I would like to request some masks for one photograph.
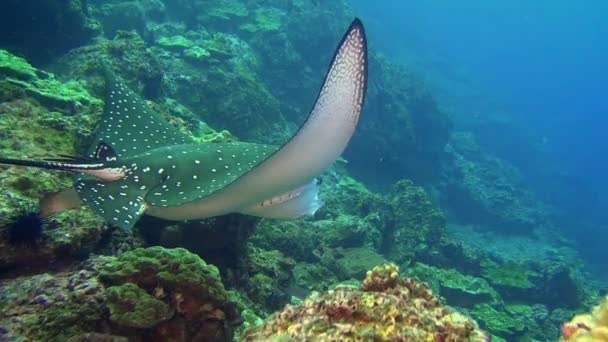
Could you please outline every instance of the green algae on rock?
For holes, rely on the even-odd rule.
[[[31,276],[22,276],[12,279],[5,279],[0,282],[0,325],[4,330],[0,335],[0,339],[6,338],[10,341],[17,340],[44,341],[65,341],[69,338],[87,331],[93,331],[104,313],[104,286],[96,277],[96,272],[85,266],[83,270],[45,273]]]
[[[495,334],[509,340],[522,336],[526,329],[526,327],[523,322],[519,321],[518,319],[507,312],[499,310],[488,304],[477,304],[472,310],[468,311],[470,315],[478,321],[482,327]]]
[[[75,82],[62,83],[51,74],[32,67],[28,62],[5,51],[0,49],[0,131],[4,132],[0,144],[0,154],[5,157],[48,156],[50,151],[56,155],[73,155],[78,146],[78,142],[91,134],[93,127],[93,119],[101,109],[101,100],[91,95],[81,83]],[[47,263],[63,258],[72,258],[88,254],[107,230],[108,226],[87,208],[75,209],[50,218],[43,228],[43,234],[36,242],[36,246],[26,246],[10,244],[3,230],[0,230],[0,269],[20,265]],[[65,174],[42,172],[38,170],[14,168],[2,169],[2,184],[9,195],[0,198],[0,212],[5,217],[10,217],[26,208],[37,209],[38,198],[47,193],[51,193],[71,184],[70,176]]]
[[[111,40],[98,38],[93,44],[73,49],[55,61],[52,68],[65,77],[87,81],[94,94],[101,97],[104,93],[104,83],[100,72],[101,68],[100,60],[113,69],[119,71],[121,77],[129,87],[139,93],[143,94],[146,99],[157,99],[162,94],[161,83],[163,74],[157,56],[149,50],[143,38],[135,32],[119,31]]]
[[[394,213],[393,234],[393,238],[390,243],[386,244],[387,252],[394,260],[401,262],[413,257],[415,252],[421,249],[427,249],[431,245],[438,244],[441,238],[445,233],[446,219],[442,212],[436,208],[427,192],[421,187],[415,186],[410,180],[400,180],[394,186],[388,196]]]
[[[147,298],[154,308],[154,312],[143,312],[135,317],[155,315],[159,323],[150,328],[149,335],[162,340],[172,339],[186,334],[185,339],[219,341],[227,338],[231,325],[237,325],[242,322],[236,306],[230,300],[230,296],[223,286],[217,267],[209,264],[196,255],[182,248],[168,249],[160,247],[138,248],[115,257],[106,257],[100,268],[100,278],[109,285],[118,286],[130,283],[126,289]],[[170,307],[169,311],[164,307],[152,300],[160,300]],[[108,298],[111,304],[112,298],[109,293]],[[128,321],[128,325],[136,323]],[[137,291],[133,286],[140,288]],[[175,315],[168,313],[174,311]]]
[[[186,49],[191,48],[194,44],[192,41],[181,35],[176,35],[178,36],[164,37],[158,39],[157,44],[162,47],[169,50],[176,51],[182,51]]]
[[[171,318],[174,314],[174,309],[167,304],[151,295],[136,285],[131,283],[124,283],[124,284],[107,288],[106,293],[107,297],[106,304],[110,312],[110,320],[119,325],[132,328],[151,328]]]
[[[516,168],[506,161],[490,155],[477,146],[476,141],[467,134],[453,134],[446,150],[448,156],[445,167],[449,174],[443,190],[447,199],[451,204],[451,211],[456,214],[461,221],[470,222],[484,226],[498,228],[512,234],[528,234],[535,228],[547,223],[549,215],[548,208],[530,191],[523,184],[522,176]]]
[[[160,246],[144,249],[137,249],[112,257],[104,256],[92,257],[86,262],[71,266],[70,270],[31,276],[24,276],[0,281],[0,325],[3,329],[0,336],[18,340],[66,341],[72,337],[76,339],[91,333],[100,333],[129,338],[146,338],[154,340],[173,340],[181,336],[187,340],[225,341],[231,337],[231,330],[242,323],[239,312],[248,309],[243,303],[232,303],[233,297],[223,288],[216,266],[207,264],[197,256],[182,249],[165,249]],[[255,313],[248,312],[249,322],[255,322]]]
[[[132,282],[147,288],[160,286],[176,295],[181,291],[187,292],[192,291],[191,295],[200,300],[207,299],[220,302],[227,300],[227,294],[221,282],[218,268],[208,264],[199,257],[182,248],[168,249],[160,247],[152,247],[148,248],[138,248],[124,253],[116,257],[108,257],[100,270],[100,277],[110,284],[118,284],[126,282]]]
[[[263,7],[255,10],[254,15],[254,21],[249,23],[244,24],[239,27],[243,30],[254,33],[260,31],[274,32],[280,30],[283,24],[283,18],[286,14],[284,12],[276,8],[272,7]]]
[[[419,278],[428,283],[436,290],[438,294],[445,298],[450,305],[461,307],[469,308],[479,303],[488,303],[492,305],[500,304],[501,300],[500,296],[484,279],[462,274],[455,270],[451,269],[442,269],[420,263],[417,263],[413,268],[408,269],[408,274]]]
[[[2,100],[8,100],[10,93],[12,99],[26,97],[30,97],[38,101],[44,106],[51,109],[61,110],[69,114],[82,110],[82,107],[90,105],[101,106],[102,101],[90,95],[82,83],[72,81],[68,82],[63,82],[56,80],[54,75],[32,67],[26,60],[13,55],[5,50],[0,49],[0,85],[3,93]]]

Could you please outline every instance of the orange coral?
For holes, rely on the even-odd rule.
[[[300,305],[287,305],[284,310],[269,317],[262,326],[251,328],[242,335],[246,341],[265,341],[283,338],[295,341],[355,341],[374,340],[447,342],[456,341],[484,341],[488,338],[477,326],[473,320],[461,314],[449,310],[441,305],[426,284],[416,282],[409,278],[403,279],[399,277],[399,269],[394,263],[376,267],[368,272],[361,288],[350,286],[339,286],[335,289],[322,294],[314,293]]]
[[[592,310],[591,313],[587,314],[576,315],[570,322],[565,323],[562,327],[562,340],[566,341],[583,342],[608,342],[608,296],[606,296],[603,301]]]

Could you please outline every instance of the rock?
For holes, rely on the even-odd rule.
[[[445,297],[448,304],[465,308],[471,308],[477,304],[482,304],[497,305],[501,303],[500,295],[483,279],[460,273],[451,269],[442,269],[418,263],[414,267],[408,270],[408,274],[415,276],[430,284],[432,288],[436,289],[439,295]]]
[[[163,37],[158,40],[157,44],[165,49],[172,51],[177,51],[179,52],[192,47],[194,43],[190,40],[180,35],[168,37]]]
[[[131,283],[126,283],[118,286],[112,286],[107,289],[107,294],[106,305],[109,309],[110,313],[110,320],[119,325],[131,328],[151,328],[162,322],[170,319],[174,314],[174,310],[167,304],[151,295],[136,285]]]
[[[75,47],[83,45],[101,32],[101,26],[96,20],[89,16],[86,1],[82,0],[61,1],[45,0],[38,1],[34,0],[7,0],[0,3],[0,29],[3,33],[0,38],[0,47],[5,48],[24,56],[36,64],[45,64],[54,57],[58,56]]]
[[[5,332],[0,334],[0,340],[66,341],[70,337],[94,330],[98,321],[103,317],[104,307],[104,286],[96,277],[96,271],[86,264],[82,270],[61,272],[46,273],[30,276],[22,276],[12,279],[5,279],[0,282],[0,325]]]
[[[148,19],[146,11],[141,1],[122,1],[118,2],[104,3],[96,8],[95,15],[101,22],[105,36],[111,39],[115,36],[118,31],[129,31],[134,30],[140,35],[146,37],[148,33],[146,20]]]
[[[26,61],[11,54],[4,50],[0,50],[0,128],[2,135],[0,142],[0,154],[5,157],[24,158],[46,158],[59,155],[76,155],[79,141],[92,134],[94,118],[101,110],[101,100],[91,95],[81,82],[60,82],[51,74],[34,68]],[[108,228],[104,221],[85,207],[68,210],[50,218],[42,226],[41,234],[33,238],[29,244],[15,243],[10,240],[10,223],[25,215],[38,212],[37,202],[43,195],[73,186],[71,175],[64,173],[50,172],[39,169],[2,166],[1,172],[4,191],[0,199],[0,212],[6,219],[0,232],[0,269],[16,266],[48,264],[59,259],[80,257],[90,252]]]

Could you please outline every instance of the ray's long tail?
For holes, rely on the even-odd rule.
[[[69,171],[92,170],[99,170],[105,168],[105,163],[92,160],[62,159],[34,160],[22,159],[0,158],[0,164],[41,168],[51,170]]]

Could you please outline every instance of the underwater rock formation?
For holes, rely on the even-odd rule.
[[[241,322],[236,307],[229,301],[229,297],[221,281],[218,269],[214,266],[207,264],[197,256],[182,248],[166,249],[159,247],[151,247],[146,249],[139,248],[122,254],[117,257],[106,257],[99,271],[99,279],[112,286],[107,289],[107,304],[111,312],[110,320],[121,327],[148,328],[150,338],[168,340],[181,337],[187,340],[226,340],[230,322]],[[140,314],[131,313],[138,308],[142,310]],[[130,308],[125,312],[125,305]]]
[[[118,31],[135,31],[140,35],[145,37],[149,34],[147,21],[152,13],[162,14],[164,9],[162,2],[148,1],[104,1],[96,6],[92,6],[92,15],[98,19],[102,26],[105,36],[111,39],[116,35]]]
[[[449,157],[444,162],[444,180],[442,187],[446,205],[457,218],[465,222],[472,222],[486,227],[498,228],[508,233],[530,233],[536,227],[549,224],[549,212],[545,205],[536,198],[526,187],[516,169],[505,161],[487,154],[478,146],[473,136],[466,133],[459,132],[452,135],[449,146],[445,149]]]
[[[109,334],[117,337],[180,341],[184,340],[225,341],[231,338],[233,328],[242,323],[240,313],[244,306],[232,302],[220,279],[218,269],[184,249],[166,249],[159,247],[134,249],[114,257],[94,257],[72,270],[29,276],[21,276],[13,279],[0,281],[0,340],[24,339],[28,340],[65,341],[71,338],[84,338],[88,333]]]
[[[198,114],[199,118],[216,128],[229,130],[241,139],[280,144],[285,142],[289,132],[287,123],[281,112],[279,102],[269,91],[255,71],[256,58],[251,48],[237,36],[219,32],[208,34],[186,32],[182,35],[159,35],[155,49],[165,72],[163,81],[167,95],[179,101]]]
[[[120,31],[110,40],[101,38],[96,40],[95,43],[71,50],[53,63],[53,70],[67,78],[87,81],[89,89],[97,95],[103,98],[103,79],[100,72],[100,60],[121,75],[121,79],[132,89],[138,93],[142,93],[145,99],[157,99],[162,93],[162,79],[163,73],[157,57],[148,50],[145,42],[140,35],[135,32]]]
[[[369,95],[366,101],[366,115],[362,121],[358,135],[353,138],[351,149],[347,150],[345,156],[350,162],[349,170],[357,177],[368,180],[369,185],[384,189],[403,178],[408,178],[419,184],[435,183],[441,174],[440,164],[444,157],[444,148],[448,140],[452,126],[447,114],[438,109],[432,94],[424,82],[401,65],[393,63],[381,56],[372,54],[370,64],[375,72],[371,79]],[[379,172],[383,177],[377,177]]]
[[[48,155],[50,151],[54,154],[73,155],[79,141],[92,133],[94,117],[101,111],[101,101],[90,94],[82,83],[76,82],[60,82],[54,75],[32,67],[28,62],[4,50],[0,50],[0,123],[1,138],[0,143],[0,155],[7,157],[32,157]],[[0,199],[0,212],[4,220],[0,232],[0,269],[18,265],[48,263],[58,259],[80,257],[90,252],[109,227],[87,208],[71,210],[41,222],[41,231],[26,244],[11,239],[11,229],[25,230],[25,227],[12,227],[12,222],[29,213],[38,213],[38,198],[43,194],[52,192],[72,182],[67,174],[50,173],[32,169],[2,168],[0,172],[4,194]]]
[[[75,47],[83,45],[88,42],[102,30],[99,23],[88,14],[87,0],[56,1],[52,0],[5,0],[0,3],[0,48],[5,48],[24,56],[37,65],[46,64],[53,58]]]
[[[401,180],[394,185],[387,197],[390,202],[393,219],[390,229],[384,232],[385,239],[384,252],[397,262],[410,259],[416,255],[425,254],[436,246],[445,234],[446,219],[442,213],[436,208],[427,192],[421,187],[415,186],[410,180]]]
[[[245,341],[266,341],[276,339],[311,340],[318,341],[349,340],[382,340],[485,341],[487,337],[470,318],[443,307],[425,284],[415,282],[410,278],[399,278],[399,267],[393,264],[386,264],[374,268],[368,272],[360,288],[349,286],[339,286],[322,294],[314,293],[300,305],[288,305],[280,312],[273,314],[260,326],[247,330],[242,337]]]

